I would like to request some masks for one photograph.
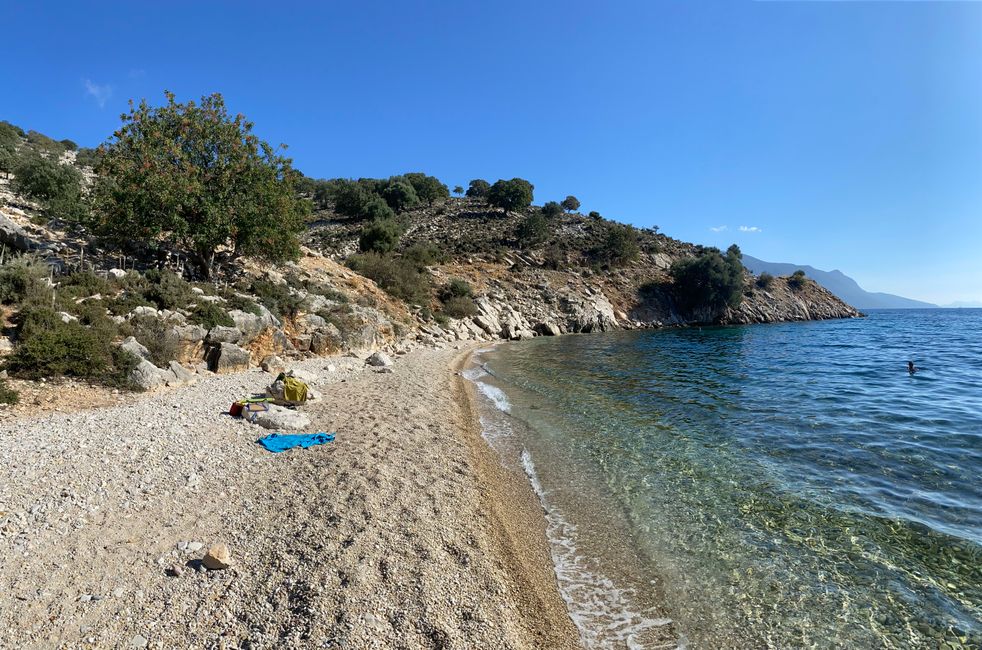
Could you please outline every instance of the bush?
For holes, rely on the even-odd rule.
[[[562,205],[554,201],[551,201],[544,204],[541,211],[542,215],[548,218],[553,218],[559,216],[563,211]]]
[[[537,213],[533,213],[527,217],[520,223],[516,232],[517,241],[521,248],[531,248],[544,242],[548,236],[549,232],[549,223],[547,218],[543,214]]]
[[[416,266],[421,269],[425,267],[445,262],[447,258],[445,254],[440,248],[433,244],[428,242],[415,244],[404,251],[402,257]]]
[[[717,248],[709,248],[696,257],[678,261],[670,269],[677,299],[682,307],[687,310],[708,307],[717,312],[727,307],[736,307],[741,303],[743,291],[743,268],[739,249],[734,245],[729,248],[725,258]]]
[[[252,314],[256,316],[262,316],[262,311],[257,303],[251,300],[234,292],[230,291],[225,293],[226,305],[229,311],[236,310]]]
[[[593,211],[589,212],[588,217],[595,220],[600,220],[602,217],[600,213],[596,211]]]
[[[13,389],[8,386],[3,378],[0,378],[0,404],[15,405],[19,402],[19,394]]]
[[[486,180],[480,179],[475,179],[470,181],[469,186],[466,192],[466,197],[477,198],[482,198],[486,197],[491,186]]]
[[[640,249],[636,230],[632,227],[627,225],[614,223],[609,225],[606,230],[603,243],[595,252],[596,258],[602,263],[612,267],[625,265],[637,259]]]
[[[153,269],[146,272],[144,276],[147,286],[143,293],[143,298],[154,304],[160,309],[174,310],[188,306],[193,300],[194,296],[191,285],[178,275],[168,270],[161,270]]]
[[[214,302],[201,302],[191,312],[189,318],[193,322],[209,330],[217,326],[234,327],[235,323],[231,316],[226,311],[226,310]]]
[[[569,212],[573,212],[579,209],[581,204],[579,200],[575,196],[569,195],[561,203],[561,207],[565,210]]]
[[[75,159],[76,166],[82,166],[91,168],[95,168],[99,163],[102,157],[100,149],[83,147],[78,149]]]
[[[441,300],[446,301],[455,298],[469,298],[473,296],[473,288],[467,281],[459,278],[452,278],[440,292],[440,296]]]
[[[459,196],[463,194],[464,193],[464,189],[462,186],[458,185],[453,188],[453,193]]]
[[[0,304],[9,304],[28,303],[40,305],[51,305],[51,290],[47,281],[49,270],[48,266],[35,258],[27,256],[21,256],[7,261],[0,269]]]
[[[64,146],[60,143],[45,135],[35,131],[31,130],[27,133],[26,139],[29,147],[39,153],[43,153],[55,157],[60,156],[64,151]]]
[[[390,208],[397,213],[402,212],[417,207],[421,202],[414,187],[407,181],[394,176],[380,194]]]
[[[490,205],[501,208],[506,212],[527,208],[532,203],[534,186],[526,180],[518,178],[514,178],[508,181],[499,179],[488,190],[486,198]]]
[[[34,308],[21,313],[17,334],[18,345],[6,361],[6,366],[12,375],[29,379],[58,376],[68,376],[99,380],[113,384],[121,383],[133,366],[124,356],[117,354],[105,332],[87,327],[76,321],[66,323],[50,308]]]
[[[770,288],[772,285],[775,277],[771,274],[766,272],[761,272],[756,281],[756,285],[761,288],[766,289]]]
[[[794,290],[798,290],[804,287],[807,282],[807,278],[805,272],[800,269],[794,272],[788,279],[788,286]]]
[[[249,287],[249,292],[258,297],[260,301],[270,312],[280,317],[294,317],[298,312],[302,301],[300,297],[293,294],[287,286],[264,280],[258,279],[253,281]]]
[[[115,290],[113,283],[91,271],[78,271],[59,281],[58,288],[59,296],[66,295],[76,298],[93,296],[98,294],[104,296],[112,294]]]
[[[360,274],[373,280],[386,292],[411,304],[423,304],[429,300],[431,287],[429,274],[421,270],[409,260],[394,257],[390,254],[369,253],[351,256],[347,261],[348,266]]]
[[[124,123],[104,152],[92,192],[96,215],[96,232],[118,241],[154,243],[165,240],[185,250],[205,278],[212,274],[216,249],[229,245],[234,255],[252,255],[274,263],[299,258],[299,241],[310,207],[308,201],[298,196],[296,186],[299,175],[292,167],[292,161],[252,133],[253,125],[242,114],[230,116],[220,93],[204,97],[200,102],[177,103],[172,93],[166,93],[167,105],[152,108],[144,101],[122,117]]]
[[[383,219],[374,221],[369,225],[363,228],[359,240],[359,248],[363,252],[389,253],[395,249],[402,234],[402,227],[393,219]]]
[[[78,151],[78,145],[73,141],[69,139],[63,139],[58,142],[65,149],[69,151]]]
[[[412,185],[420,201],[425,203],[431,205],[438,201],[449,197],[449,191],[446,185],[433,176],[429,176],[423,173],[415,172],[403,174],[402,178]]]
[[[149,315],[140,315],[134,317],[124,325],[123,332],[132,336],[149,351],[151,362],[160,367],[166,367],[168,363],[178,357],[179,339],[171,333],[171,325],[159,318]]]
[[[442,312],[452,318],[459,319],[476,315],[477,309],[473,299],[468,297],[453,297],[443,302]]]
[[[41,201],[50,217],[80,222],[87,214],[87,209],[83,200],[81,188],[82,177],[79,171],[70,165],[64,165],[33,153],[29,153],[20,157],[14,165],[14,187],[20,193]]]

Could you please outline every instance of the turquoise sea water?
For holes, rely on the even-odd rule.
[[[486,437],[508,463],[522,464],[544,502],[558,578],[573,617],[589,647],[789,648],[810,647],[913,648],[982,647],[982,310],[873,311],[868,318],[840,321],[569,336],[503,345],[481,354],[469,375],[488,398],[482,414]],[[921,370],[911,377],[905,369],[908,358]]]

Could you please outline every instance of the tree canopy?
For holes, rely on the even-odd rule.
[[[177,103],[173,94],[166,91],[167,105],[153,108],[145,100],[122,116],[123,125],[104,148],[97,170],[98,176],[93,192],[97,231],[111,238],[146,242],[167,241],[185,250],[206,277],[212,272],[216,251],[225,245],[234,254],[252,255],[272,261],[295,259],[299,254],[299,235],[311,206],[296,193],[300,175],[276,149],[252,133],[253,125],[241,114],[230,116],[220,93],[204,97],[200,102]]]
[[[736,307],[741,303],[744,286],[744,270],[740,249],[734,244],[727,251],[725,257],[717,248],[708,248],[696,257],[678,261],[672,265],[670,273],[674,280],[676,297],[682,307],[687,310],[708,307],[717,312],[727,307]]]
[[[569,195],[561,203],[561,207],[565,210],[569,212],[573,212],[579,209],[581,204],[579,200],[575,196]]]
[[[508,181],[500,179],[491,186],[487,193],[487,202],[493,206],[501,208],[506,212],[526,208],[532,203],[534,186],[526,180],[519,178],[514,178]]]
[[[466,197],[477,198],[482,198],[486,196],[491,186],[486,180],[480,179],[475,179],[470,181],[469,186],[466,192]]]

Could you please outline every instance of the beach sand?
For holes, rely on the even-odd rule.
[[[254,443],[266,431],[223,414],[233,400],[268,385],[272,376],[258,371],[204,379],[196,385],[99,409],[4,418],[0,426],[0,647],[128,647],[577,648],[580,640],[559,594],[549,553],[542,510],[523,473],[505,469],[480,436],[471,385],[457,374],[469,350],[421,350],[397,359],[392,373],[377,373],[357,359],[310,359],[293,366],[316,375],[322,400],[303,408],[313,419],[312,431],[336,431],[336,440],[328,445],[271,455]],[[234,563],[229,570],[199,571],[195,567],[210,543],[227,543]]]

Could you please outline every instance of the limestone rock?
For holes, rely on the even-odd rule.
[[[207,340],[210,343],[238,343],[242,338],[242,332],[238,329],[234,327],[217,326],[208,331]]]
[[[551,321],[540,323],[535,326],[534,331],[545,336],[558,336],[562,334],[560,327]]]
[[[371,366],[380,367],[388,367],[394,364],[391,358],[385,353],[380,351],[374,353],[366,359],[366,364]]]
[[[273,404],[269,404],[269,411],[261,412],[257,416],[255,422],[260,426],[267,429],[282,430],[291,430],[298,431],[307,428],[310,424],[310,418],[304,413]]]
[[[275,355],[268,355],[261,361],[260,366],[265,372],[277,374],[285,369],[285,363],[281,358]]]
[[[310,351],[318,355],[324,355],[338,352],[342,349],[343,343],[342,334],[334,324],[327,323],[324,327],[314,332],[311,338]]]
[[[150,358],[150,353],[148,349],[137,341],[132,335],[124,340],[120,346],[120,348],[132,354],[138,358],[149,360]]]
[[[196,383],[196,376],[179,363],[173,360],[169,362],[168,369],[165,374],[165,383],[169,386],[179,386],[190,385]]]
[[[202,564],[208,569],[213,570],[221,570],[229,568],[232,562],[230,552],[226,544],[222,543],[217,543],[211,545],[202,560]]]
[[[130,372],[128,379],[143,390],[151,390],[163,384],[165,380],[162,371],[146,359],[141,359],[139,364]]]
[[[248,369],[250,361],[250,352],[232,343],[221,343],[222,344],[210,348],[207,357],[208,366],[211,371],[220,374],[231,373]]]

